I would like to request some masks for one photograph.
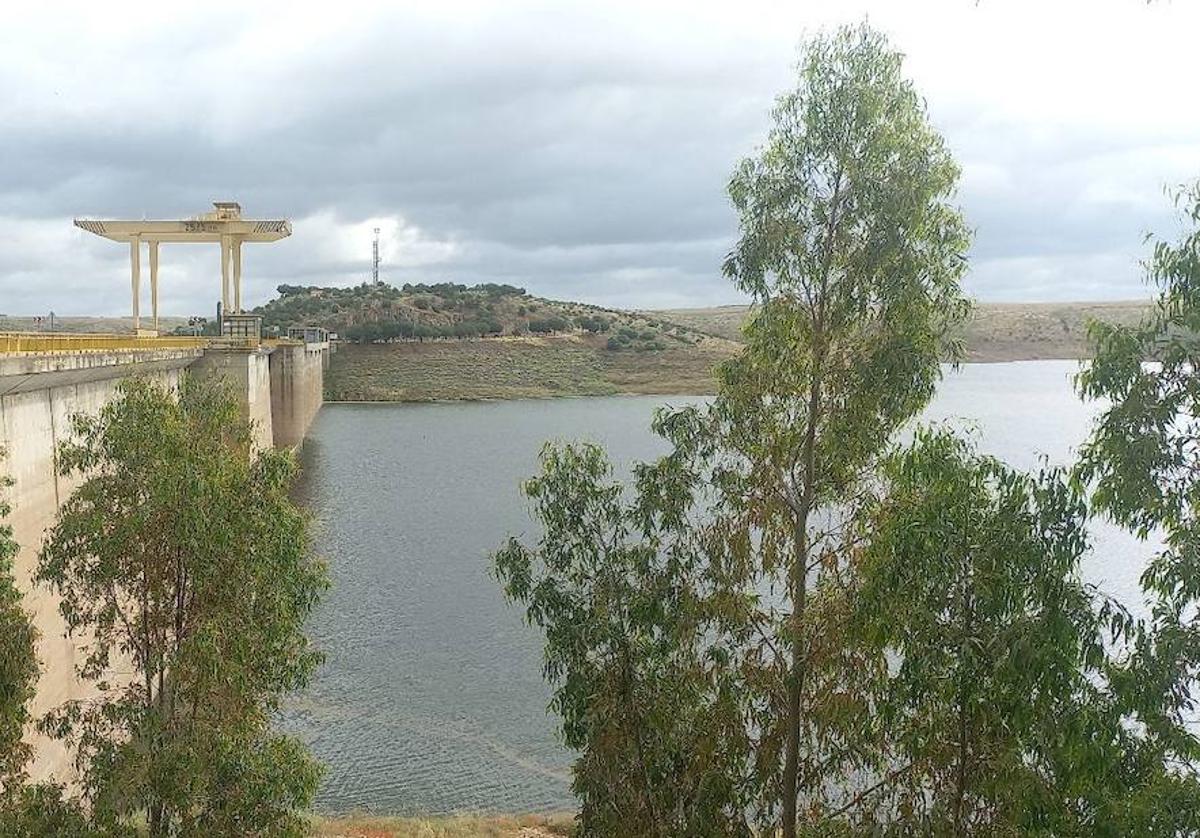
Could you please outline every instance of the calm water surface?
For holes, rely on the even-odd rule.
[[[317,518],[316,547],[328,560],[334,585],[313,619],[311,632],[328,658],[311,688],[289,704],[284,725],[304,738],[328,768],[317,807],[330,812],[365,810],[403,814],[465,811],[536,811],[570,809],[569,754],[557,743],[554,720],[545,710],[549,692],[541,677],[540,638],[505,601],[488,572],[488,554],[507,536],[533,529],[517,485],[535,471],[538,451],[546,440],[591,440],[603,444],[621,468],[666,450],[647,428],[655,406],[701,402],[686,397],[616,397],[604,398],[423,405],[326,405],[305,444],[302,498]],[[982,448],[1021,468],[1036,468],[1042,457],[1064,464],[1084,437],[1094,411],[1074,398],[1069,379],[1078,367],[1073,361],[971,365],[948,375],[926,418],[974,430]],[[1137,581],[1147,548],[1109,526],[1094,531],[1095,551],[1083,568],[1089,580],[1137,608]]]

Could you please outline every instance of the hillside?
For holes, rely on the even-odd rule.
[[[280,297],[257,309],[268,332],[306,324],[321,325],[342,337],[326,377],[326,397],[338,401],[409,401],[651,393],[711,393],[713,366],[737,352],[737,344],[666,320],[655,314],[623,311],[535,297],[514,286],[489,284],[470,287],[451,283],[395,287],[380,283],[344,288],[280,286]]]
[[[509,336],[479,340],[409,341],[363,345],[339,344],[326,375],[326,399],[338,401],[409,401],[523,398],[627,394],[706,394],[714,391],[713,366],[736,353],[737,343],[705,335],[686,345],[676,343],[654,351],[613,351],[606,348],[607,338],[595,335]]]
[[[1123,324],[1136,323],[1149,304],[1143,300],[1118,302],[1016,303],[978,303],[962,333],[966,345],[968,361],[983,362],[1046,359],[1074,359],[1087,357],[1086,323],[1091,319]],[[740,340],[740,328],[749,310],[749,306],[724,306],[714,308],[661,310],[654,314],[701,332],[731,340]]]
[[[381,282],[345,288],[279,285],[279,297],[253,310],[262,316],[264,332],[285,331],[291,326],[318,325],[338,334],[342,340],[359,344],[389,343],[397,341],[585,333],[607,337],[605,344],[613,350],[661,351],[673,344],[691,345],[704,337],[690,328],[663,321],[659,315],[614,310],[582,303],[555,301],[529,295],[524,289],[509,285],[487,284],[468,286],[452,283],[405,285],[399,288]]]

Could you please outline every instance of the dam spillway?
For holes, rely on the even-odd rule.
[[[56,595],[31,583],[44,534],[56,519],[58,510],[77,485],[56,473],[55,450],[69,436],[72,415],[97,413],[116,393],[119,382],[137,375],[174,388],[183,374],[224,378],[239,401],[243,416],[251,422],[256,447],[298,447],[321,406],[329,346],[322,333],[313,340],[243,340],[125,335],[0,334],[0,450],[0,473],[14,482],[4,493],[12,512],[1,524],[10,524],[19,547],[15,563],[16,582],[39,635],[38,654],[42,671],[31,710],[35,718],[71,699],[86,699],[93,693],[74,673],[84,638],[66,636]],[[71,755],[64,744],[31,732],[36,755],[28,768],[32,781],[71,780]]]

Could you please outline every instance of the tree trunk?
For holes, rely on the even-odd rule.
[[[796,838],[797,806],[799,787],[799,743],[802,695],[806,671],[803,632],[807,596],[808,536],[808,521],[814,500],[815,434],[821,396],[821,358],[819,354],[810,388],[808,411],[808,423],[804,440],[802,490],[795,523],[793,563],[789,575],[793,609],[790,621],[791,646],[791,669],[788,680],[788,706],[784,772],[783,777],[782,826],[783,838]]]
[[[791,669],[788,680],[788,697],[787,732],[783,781],[783,838],[796,837],[799,763],[799,744],[801,700],[805,670],[804,663],[803,618],[806,605],[807,587],[805,570],[807,563],[807,511],[797,517],[796,556],[791,572],[791,586],[793,590],[793,613],[791,619]]]
[[[964,824],[965,816],[965,801],[968,781],[969,733],[968,705],[972,679],[967,662],[973,631],[973,582],[972,569],[969,564],[963,569],[962,591],[961,596],[963,615],[962,635],[959,646],[958,696],[957,743],[957,757],[953,822],[953,835],[960,836],[967,834]]]

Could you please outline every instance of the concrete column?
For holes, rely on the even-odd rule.
[[[132,309],[133,328],[136,333],[140,328],[140,315],[139,311],[140,293],[140,238],[135,235],[130,238],[131,253],[131,275]]]
[[[230,296],[229,292],[230,280],[230,237],[227,235],[222,235],[220,240],[221,252],[222,278],[222,310],[225,314],[230,312]]]
[[[235,239],[233,242],[233,274],[234,296],[234,309],[236,313],[241,313],[242,309],[241,303],[242,263],[242,239]]]
[[[151,298],[153,329],[157,331],[159,327],[158,291],[159,242],[156,239],[149,242],[149,255]]]

